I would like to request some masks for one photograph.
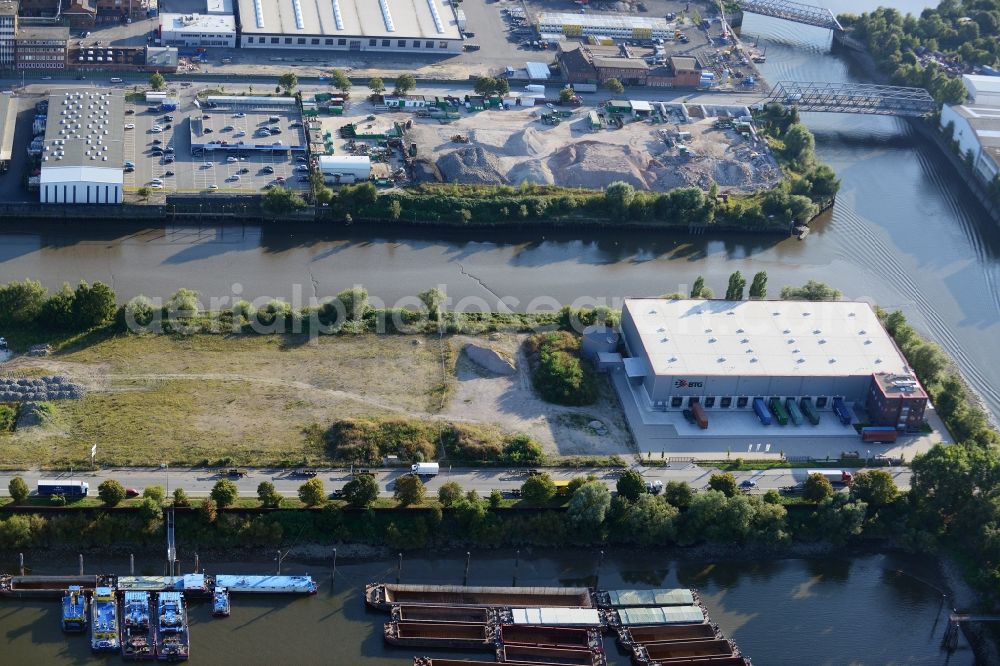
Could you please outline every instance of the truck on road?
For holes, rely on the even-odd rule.
[[[853,475],[847,471],[831,469],[811,469],[806,472],[808,477],[814,474],[818,474],[829,480],[831,484],[836,485],[850,486],[853,480]]]
[[[37,495],[43,497],[47,496],[60,495],[67,497],[85,497],[89,495],[89,483],[81,480],[65,479],[42,479],[37,482]]]
[[[433,462],[435,463],[416,463],[411,466],[411,474],[415,476],[435,476],[439,474],[440,470],[439,463]]]

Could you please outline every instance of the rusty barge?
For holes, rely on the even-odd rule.
[[[496,640],[496,626],[483,623],[469,623],[447,622],[449,623],[392,621],[384,624],[384,640],[391,645],[414,647],[426,647],[446,649],[470,649],[493,650]]]

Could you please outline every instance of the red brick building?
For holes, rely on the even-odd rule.
[[[866,409],[872,425],[894,427],[900,430],[909,431],[919,430],[924,422],[924,415],[928,400],[927,394],[913,375],[896,375],[885,373],[873,374],[866,402]]]

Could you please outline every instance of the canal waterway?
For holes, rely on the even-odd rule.
[[[995,414],[1000,414],[1000,246],[1000,230],[973,201],[938,150],[899,119],[858,115],[804,114],[804,121],[816,132],[819,157],[833,166],[844,182],[837,204],[805,241],[767,236],[692,237],[682,234],[604,231],[490,231],[460,232],[271,226],[267,228],[174,226],[152,229],[59,222],[41,224],[6,220],[0,225],[0,281],[32,277],[55,289],[65,281],[102,280],[112,283],[122,298],[142,294],[165,297],[180,286],[198,289],[205,297],[326,297],[355,284],[364,284],[375,297],[389,304],[433,285],[443,285],[455,300],[468,296],[496,309],[499,296],[517,310],[571,302],[580,297],[612,301],[625,295],[655,295],[682,289],[700,275],[720,294],[731,271],[768,271],[772,296],[784,285],[816,279],[838,286],[848,298],[868,298],[888,308],[902,308],[920,329],[945,346]],[[745,35],[757,35],[768,56],[762,70],[767,80],[848,81],[859,78],[845,59],[829,53],[830,32],[748,14],[743,25]],[[863,11],[868,1],[834,2],[837,11]],[[899,0],[893,4],[905,11],[919,12],[925,3]]]
[[[807,664],[814,666],[872,666],[888,664],[971,666],[975,660],[965,640],[951,657],[939,649],[950,606],[941,594],[937,571],[923,559],[879,554],[848,559],[811,559],[756,562],[670,562],[650,553],[609,553],[601,564],[597,552],[525,556],[522,550],[518,571],[518,585],[595,585],[603,588],[696,587],[715,622],[760,666]],[[209,601],[191,603],[192,663],[264,665],[285,664],[409,664],[413,655],[446,656],[433,650],[389,648],[382,641],[382,626],[388,615],[364,610],[363,592],[366,582],[395,582],[397,560],[339,564],[333,584],[330,567],[284,561],[282,573],[311,573],[322,586],[318,595],[306,598],[232,597],[232,617],[212,619]],[[119,657],[92,658],[85,637],[63,635],[59,628],[60,611],[57,601],[0,599],[0,634],[3,638],[4,664],[52,664],[119,663]],[[464,552],[404,558],[401,582],[461,584],[465,562]],[[513,553],[473,554],[469,584],[511,585],[515,571]],[[273,563],[203,563],[211,572],[249,573],[273,571]],[[629,663],[606,637],[605,646],[617,666]],[[87,563],[90,571],[95,565],[125,572],[126,562]],[[492,658],[487,654],[464,652],[465,658]],[[155,566],[143,573],[158,573]]]

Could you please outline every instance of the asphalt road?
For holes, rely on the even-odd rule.
[[[0,472],[0,495],[7,495],[9,481],[15,476],[21,475],[33,490],[41,478],[77,479],[89,482],[92,493],[96,493],[96,487],[105,479],[116,479],[128,488],[140,490],[146,486],[159,485],[173,489],[181,486],[191,497],[207,496],[216,482],[225,477],[218,469],[131,468],[59,473],[31,471],[18,473]],[[435,494],[441,485],[450,481],[458,482],[465,490],[475,490],[484,497],[494,489],[505,491],[518,489],[528,477],[525,470],[476,469],[443,467],[440,474],[425,481],[429,493]],[[636,467],[647,481],[686,481],[697,490],[706,489],[710,477],[718,469],[687,463],[676,463],[666,467]],[[259,483],[270,480],[283,495],[293,495],[306,479],[289,470],[265,469],[251,469],[245,477],[234,480],[242,496],[254,496]],[[807,469],[786,469],[734,472],[737,481],[752,480],[758,485],[751,492],[762,494],[770,489],[778,489],[804,481]],[[351,479],[351,470],[346,468],[320,470],[318,477],[322,479],[328,493],[341,488]],[[373,469],[383,496],[391,496],[396,478],[409,473],[407,468]],[[586,469],[548,468],[546,472],[556,480],[566,480],[589,473]],[[897,485],[904,490],[910,487],[911,471],[905,467],[886,468],[896,480]],[[618,475],[607,470],[588,470],[611,489],[615,488]],[[855,473],[865,468],[842,468]]]

